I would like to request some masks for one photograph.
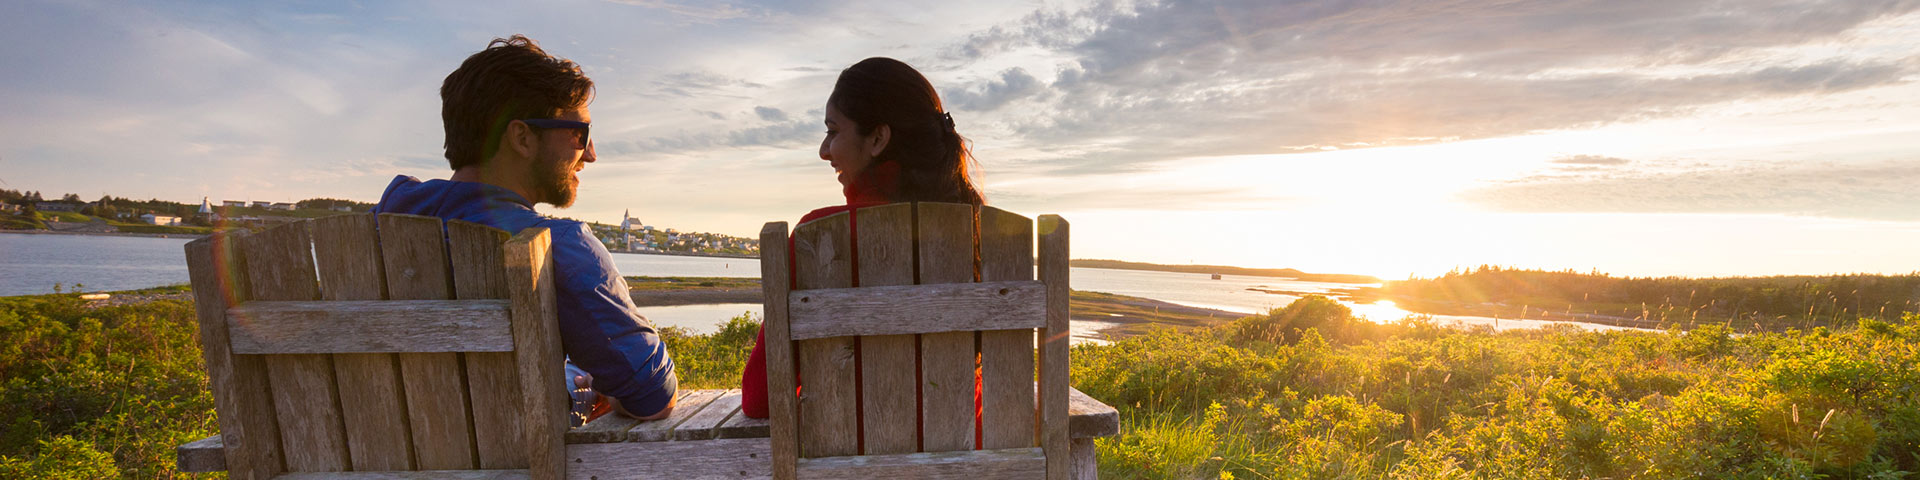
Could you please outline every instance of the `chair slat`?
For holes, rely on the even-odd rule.
[[[793,337],[800,340],[841,336],[874,335],[899,335],[962,331],[1045,327],[1045,286],[1039,282],[1027,280],[1005,282],[891,286],[797,291],[790,296],[789,313]]]
[[[330,356],[314,354],[264,356],[272,388],[274,408],[282,439],[282,452],[288,471],[343,471],[350,467]],[[240,240],[240,244],[248,260],[247,273],[255,300],[315,301],[319,295],[308,222],[295,222],[271,228]]]
[[[799,478],[839,479],[858,478],[900,478],[957,480],[1038,478],[1045,475],[1047,465],[1040,448],[1030,447],[1011,449],[939,452],[896,455],[803,459],[799,466]]]
[[[925,334],[920,336],[923,451],[934,452],[974,449],[975,445],[975,424],[976,334],[969,331]],[[974,211],[972,205],[921,202],[918,206],[918,258],[921,284],[971,283],[975,280],[974,249]]]
[[[503,352],[512,350],[508,300],[423,300],[401,301],[360,300],[356,301],[256,301],[231,308],[227,314],[234,327],[233,343],[236,353],[251,354],[399,352]]]
[[[513,307],[513,334],[515,345],[515,366],[520,384],[519,421],[526,429],[524,439],[531,476],[537,480],[562,479],[566,472],[565,431],[569,423],[561,344],[558,334],[552,259],[550,253],[551,237],[548,229],[535,227],[519,231],[505,245],[506,277]]]
[[[354,471],[411,470],[411,440],[401,419],[406,415],[395,356],[383,353],[346,353],[334,355],[333,364],[349,454]],[[373,214],[351,214],[313,220],[314,252],[323,300],[381,300],[385,293],[375,220]],[[340,331],[365,332],[347,324],[323,317],[304,324],[304,332],[250,336],[246,340],[257,350],[281,350],[291,353],[321,353],[306,348],[339,339],[358,337],[338,335]],[[255,327],[265,326],[258,315],[234,314],[235,318],[251,319]],[[279,348],[262,346],[273,342],[262,340],[285,340]],[[336,352],[367,351],[358,349],[332,349]],[[235,338],[235,350],[241,349],[241,338]],[[242,307],[260,307],[260,301]],[[384,335],[374,334],[366,337],[379,338]]]
[[[799,405],[799,454],[802,458],[858,454],[858,420],[856,409],[854,339],[849,337],[797,341],[796,356],[797,371],[802,387]],[[849,235],[851,216],[843,212],[800,225],[793,236],[794,289],[852,287],[852,254]]]
[[[794,467],[798,456],[796,379],[794,343],[791,339],[787,310],[790,288],[792,256],[788,226],[785,222],[768,222],[763,227],[760,237],[764,319],[762,333],[768,339],[765,343],[768,381],[768,410],[767,429],[770,440],[771,471],[775,479],[789,480],[795,477]]]
[[[915,364],[916,336],[909,334],[860,336],[861,428],[864,435],[864,454],[910,453],[918,450],[916,372]],[[858,278],[860,286],[910,286],[914,283],[913,203],[900,203],[861,209],[857,212],[856,239]],[[826,322],[804,322],[807,315],[803,308],[789,308],[796,339],[816,338],[802,333],[805,325],[871,325],[913,321],[912,317],[882,315],[875,318],[829,313],[815,318],[832,317]],[[801,292],[801,306],[812,292]]]
[[[1058,215],[1041,215],[1037,221],[1040,279],[1048,286],[1047,309],[1048,327],[1039,333],[1039,392],[1042,422],[1042,444],[1047,456],[1047,478],[1051,480],[1065,480],[1070,474],[1067,398],[1068,384],[1068,346],[1071,338],[1069,318],[1069,224]]]
[[[627,431],[622,441],[631,442],[659,442],[673,439],[676,429],[702,411],[704,407],[724,392],[720,390],[694,390],[678,393],[677,405],[665,419],[640,422],[633,428]]]
[[[476,349],[463,352],[479,469],[516,469],[528,467],[528,450],[525,440],[525,425],[518,417],[520,392],[512,347],[511,324],[503,321],[504,347],[498,352]],[[458,220],[450,220],[445,223],[456,299],[465,300],[496,299],[505,305],[510,295],[506,282],[505,263],[505,245],[510,236],[507,232],[482,225]]]
[[[721,425],[731,417],[737,416],[741,406],[740,390],[724,390],[710,400],[696,412],[674,429],[673,439],[678,441],[699,440],[707,440],[718,438],[718,431]]]
[[[222,461],[231,460],[230,477],[238,479],[268,479],[284,470],[279,434],[263,359],[257,356],[232,354],[229,340],[230,327],[226,319],[226,308],[250,298],[250,283],[245,272],[245,257],[236,244],[243,233],[220,233],[187,243],[184,247],[196,310],[203,355],[215,403],[219,427],[224,436]]]
[[[1034,287],[1034,297],[1022,299],[1022,305],[1033,307],[1037,323],[1016,329],[982,328],[981,339],[982,400],[981,441],[983,448],[994,449],[1037,446],[1038,414],[1033,393],[1035,378],[1034,344],[1035,328],[1045,326],[1045,286],[1033,281],[1033,222],[1028,218],[992,207],[981,207],[980,212],[980,268],[982,280],[988,282],[1022,281]]]
[[[455,353],[400,353],[399,359],[405,396],[418,404],[407,410],[414,442],[417,468],[424,470],[459,470],[475,468],[473,440],[469,420],[469,410],[459,356]],[[454,298],[442,221],[435,217],[393,214],[380,214],[378,223],[389,298],[396,300],[441,300]]]

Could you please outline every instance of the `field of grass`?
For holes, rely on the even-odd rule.
[[[1353,318],[1344,306],[1323,297],[1307,297],[1283,309],[1208,326],[1165,329],[1103,345],[1074,346],[1070,363],[1075,386],[1121,410],[1121,435],[1097,442],[1102,474],[1111,478],[1907,478],[1920,469],[1920,315],[1839,327],[1739,335],[1714,324],[1688,331],[1596,333],[1567,327],[1500,332],[1445,327],[1417,320],[1387,326]],[[0,423],[0,478],[161,478],[185,476],[173,471],[172,446],[214,433],[212,405],[196,342],[192,303],[173,299],[95,308],[69,294],[0,298]],[[714,335],[694,335],[672,327],[663,331],[685,388],[734,388],[759,324],[746,316],[726,320]]]

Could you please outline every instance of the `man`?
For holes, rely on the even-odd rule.
[[[567,376],[575,392],[575,424],[609,410],[648,420],[669,415],[678,385],[673,363],[654,328],[636,309],[608,251],[582,222],[547,217],[532,210],[537,202],[565,208],[573,203],[579,182],[577,172],[597,158],[589,134],[592,83],[573,62],[548,55],[531,40],[519,35],[492,41],[487,49],[468,57],[442,84],[445,155],[455,173],[447,180],[422,181],[404,174],[392,180],[374,211],[424,215],[475,222],[512,232],[535,226],[550,228],[556,279],[556,297],[562,346],[569,359]],[[597,409],[592,392],[599,392]]]

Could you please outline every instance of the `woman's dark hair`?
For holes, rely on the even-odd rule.
[[[574,62],[548,55],[532,40],[519,34],[506,39],[496,38],[484,50],[469,57],[453,72],[447,76],[440,91],[443,101],[442,115],[445,132],[445,155],[454,171],[469,165],[477,165],[496,154],[508,124],[515,119],[551,118],[564,110],[584,106],[593,95],[593,83]]]
[[[855,123],[859,134],[868,136],[880,125],[890,126],[891,134],[888,144],[874,159],[875,163],[895,162],[901,168],[897,191],[891,192],[893,201],[934,201],[981,205],[985,199],[973,183],[968,170],[972,159],[965,140],[955,130],[952,119],[943,109],[939,96],[926,78],[907,64],[890,58],[876,57],[863,60],[842,71],[827,103]],[[869,168],[867,174],[877,170]]]

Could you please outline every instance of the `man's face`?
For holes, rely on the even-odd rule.
[[[570,207],[576,198],[579,182],[577,173],[585,164],[597,160],[590,140],[582,144],[581,131],[570,129],[538,129],[536,133],[540,141],[536,156],[530,164],[529,176],[533,181],[534,192],[539,198],[530,200],[537,203],[547,203],[562,208]],[[577,109],[563,111],[554,119],[591,122],[589,110],[584,106]]]

